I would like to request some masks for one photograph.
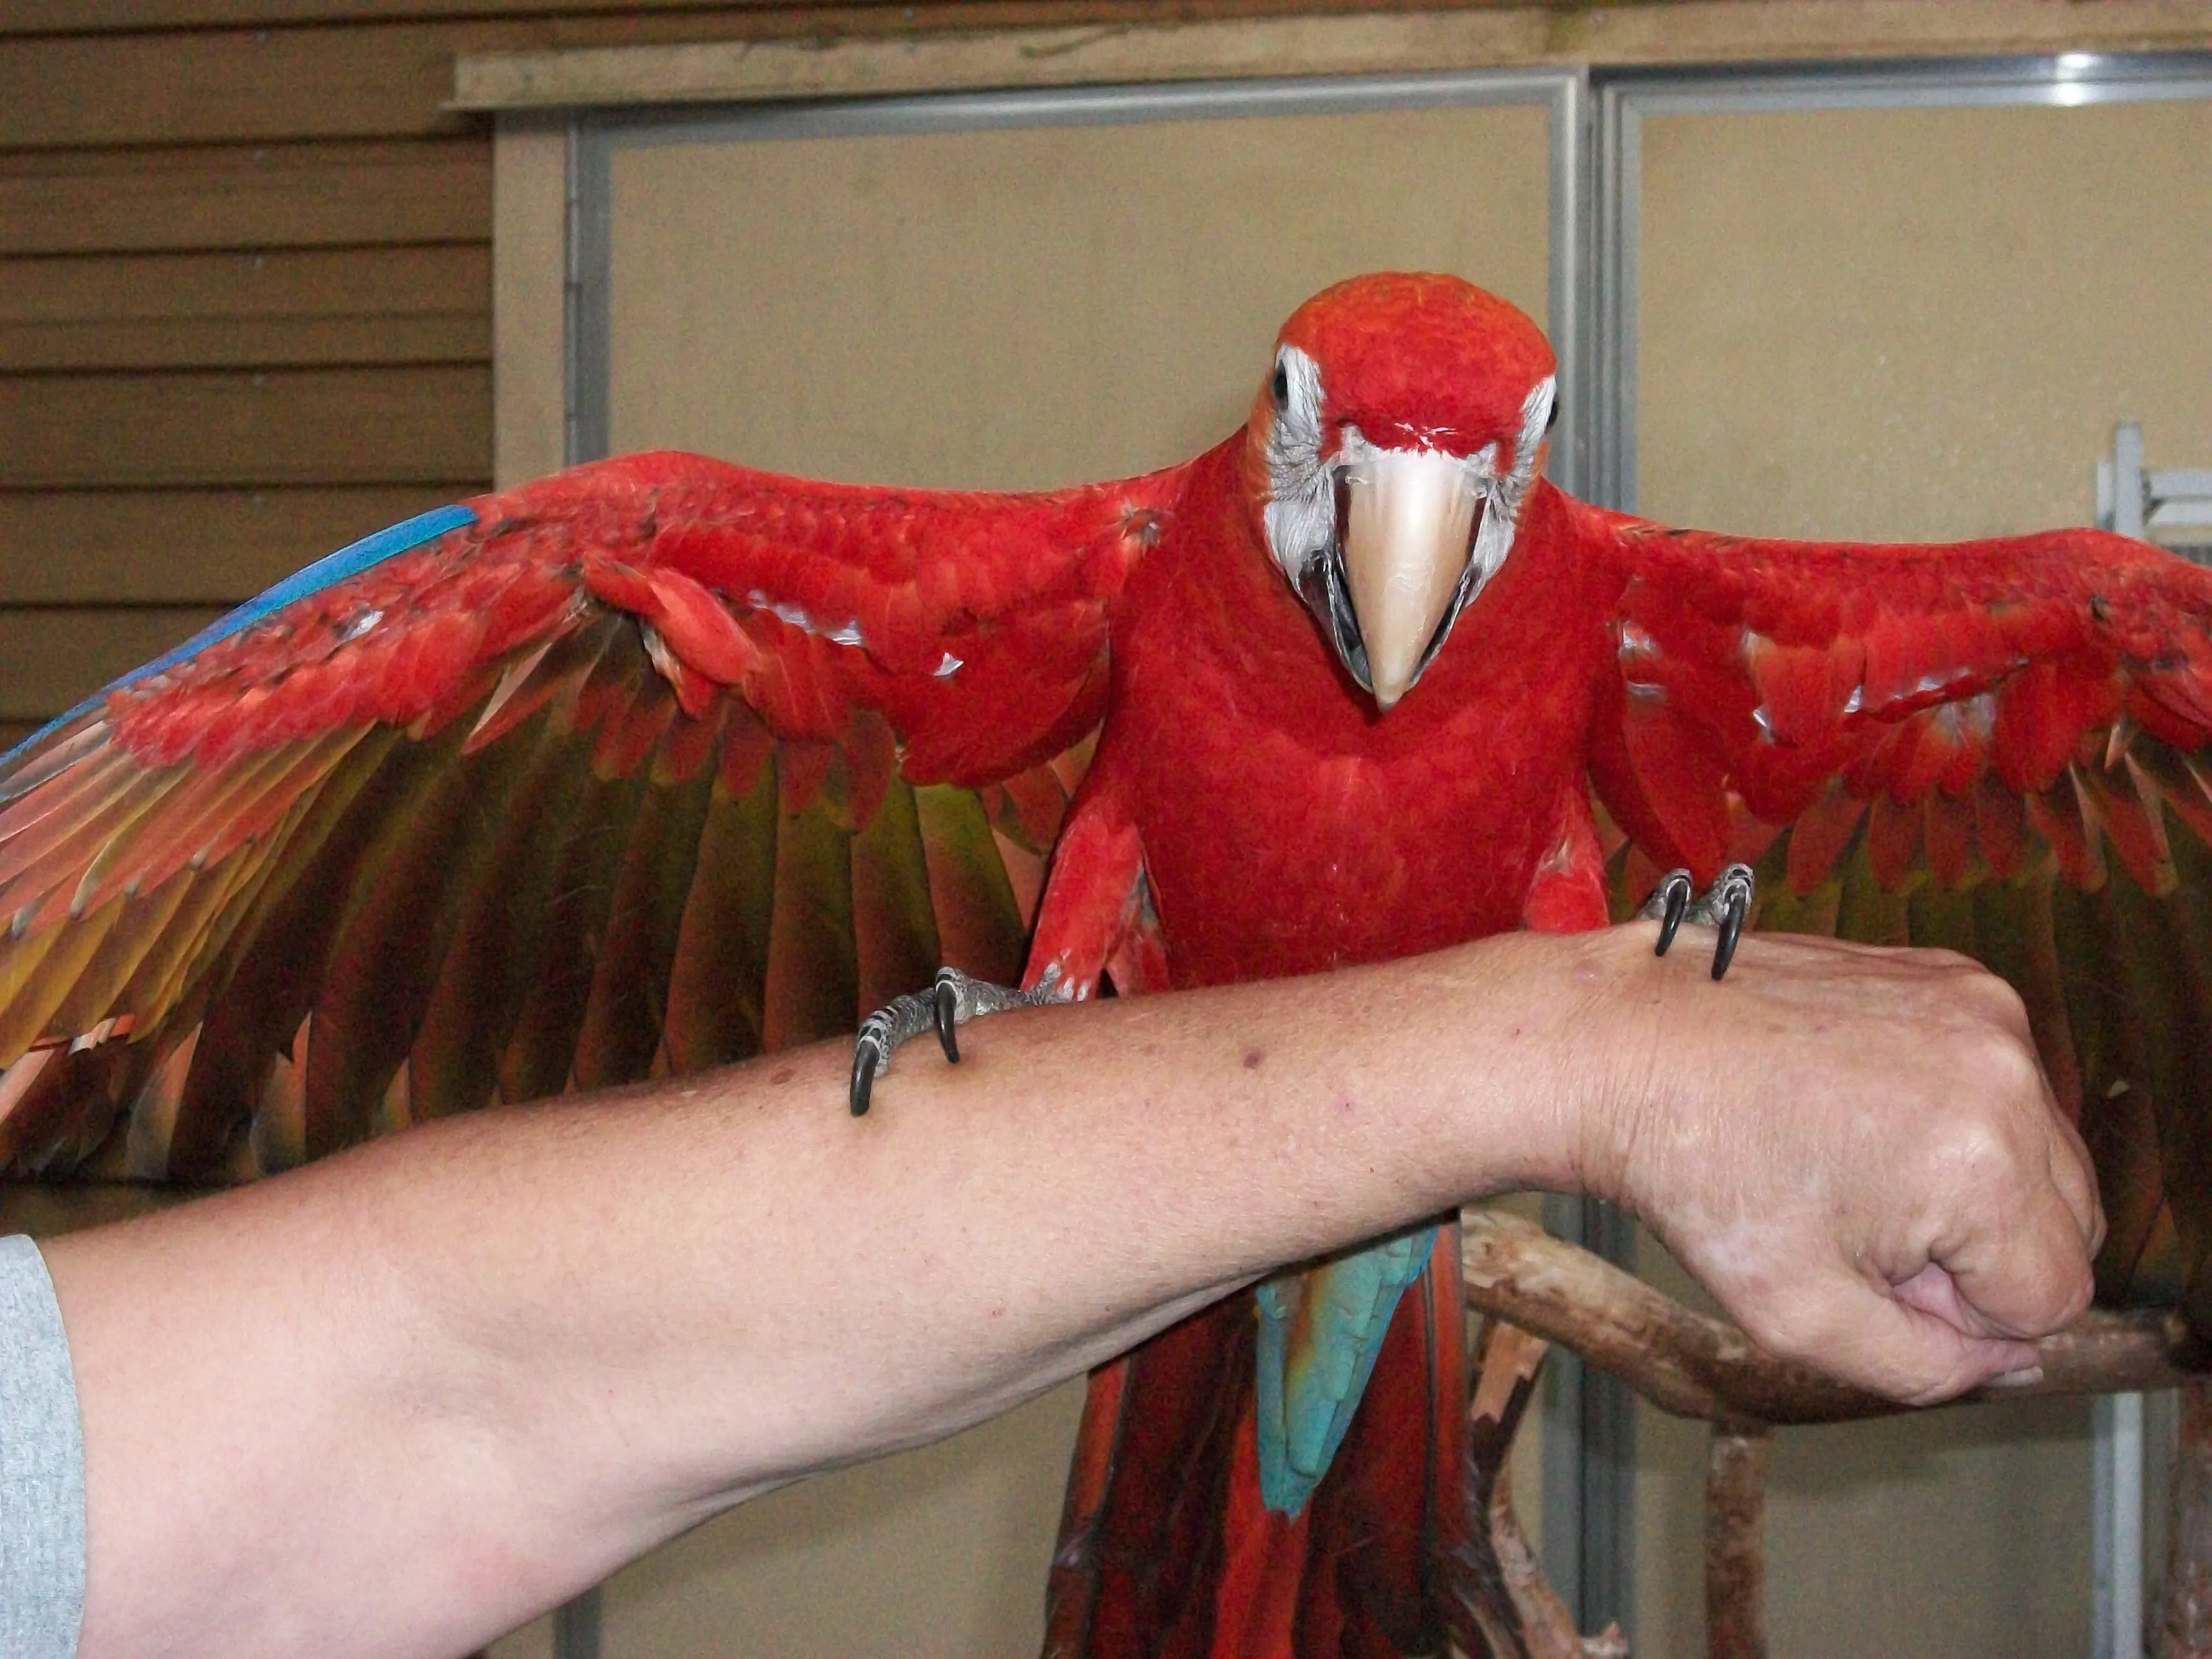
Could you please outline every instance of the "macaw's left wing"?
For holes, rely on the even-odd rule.
[[[1960,950],[2006,977],[2026,1000],[2046,1071],[2095,1156],[2111,1233],[2097,1267],[2105,1298],[2182,1302],[2193,1329],[2212,1337],[2212,574],[2146,544],[2087,530],[1932,547],[1815,544],[1744,540],[1616,520],[1626,583],[1617,617],[1618,696],[1601,717],[1592,775],[1603,803],[1634,845],[1620,857],[1616,914],[1641,899],[1662,869],[1686,865],[1702,883],[1732,858],[1756,866],[1760,892],[1753,925]]]
[[[864,1011],[926,983],[942,959],[993,979],[1018,978],[1028,914],[1104,695],[1112,603],[1180,486],[1180,472],[1028,497],[867,489],[776,477],[668,453],[599,464],[416,520],[325,560],[0,757],[0,1163],[190,1180],[251,1176],[431,1115],[707,1066],[853,1029]]]

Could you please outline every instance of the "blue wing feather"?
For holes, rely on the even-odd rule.
[[[0,770],[53,732],[99,706],[110,692],[185,660],[206,647],[239,632],[276,611],[476,520],[474,509],[453,504],[422,514],[362,538],[308,565],[213,623],[177,647],[113,681],[45,726],[0,757]]]

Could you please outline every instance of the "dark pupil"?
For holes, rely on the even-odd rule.
[[[1286,368],[1279,363],[1274,373],[1273,383],[1273,395],[1279,410],[1286,408],[1289,398],[1289,385]]]
[[[1559,404],[1555,400],[1547,415],[1546,431],[1550,432],[1556,424],[1559,413]]]

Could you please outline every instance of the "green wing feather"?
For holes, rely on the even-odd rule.
[[[835,587],[858,613],[958,630],[959,656],[981,671],[1004,639],[1062,658],[1103,649],[1103,609],[1060,639],[1018,611],[1031,586],[1067,600],[1062,564],[1143,541],[1114,485],[1025,508],[1017,498],[826,495],[804,513],[785,512],[793,484],[686,460],[649,458],[597,495],[576,474],[479,511],[477,524],[354,580],[386,583],[401,635],[387,659],[439,690],[405,717],[351,720],[311,737],[238,738],[216,762],[156,758],[117,736],[132,702],[246,678],[224,709],[250,726],[252,698],[322,697],[356,635],[388,613],[338,588],[258,620],[219,647],[265,665],[217,671],[193,660],[76,712],[0,767],[0,1163],[18,1171],[206,1182],[248,1179],[424,1118],[743,1060],[775,1048],[848,1033],[881,1001],[925,987],[942,961],[1000,981],[1019,980],[1037,885],[1098,714],[1046,693],[991,731],[939,732],[933,700],[967,695],[928,636],[896,636],[914,666],[888,666],[788,621],[765,594],[668,578],[690,609],[657,610],[653,538],[682,525],[669,492],[705,489],[706,510],[787,525],[820,544],[733,538],[730,556],[783,561],[790,580]],[[945,556],[990,558],[988,588],[939,581],[957,603],[939,617],[909,595],[927,535],[945,538]],[[489,657],[451,656],[470,619],[508,607],[537,620]],[[965,768],[963,781],[904,775],[914,730]],[[592,538],[634,538],[605,594],[586,584]],[[677,645],[702,643],[753,678],[712,680]],[[520,599],[491,580],[500,559],[514,559]],[[1065,547],[1028,544],[1055,525],[1080,532]],[[890,570],[910,590],[871,586]]]

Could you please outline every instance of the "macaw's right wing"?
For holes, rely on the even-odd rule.
[[[1979,959],[2021,992],[2051,1081],[2094,1154],[2110,1231],[2097,1267],[2103,1300],[2181,1302],[2193,1330],[2212,1339],[2212,574],[2147,544],[2083,529],[1933,547],[1830,544],[1740,539],[1620,520],[1613,526],[1626,580],[1615,624],[1620,676],[1595,748],[1598,793],[1632,846],[1623,854],[1617,908],[1638,902],[1662,869],[1686,865],[1705,883],[1730,858],[1758,866],[1754,926],[1954,949]]]
[[[680,454],[603,462],[411,521],[326,559],[64,717],[0,761],[0,1159],[19,1168],[222,1181],[289,1165],[419,1118],[716,1064],[852,1030],[865,1010],[925,984],[940,962],[1016,981],[1043,865],[1106,699],[1106,649],[1114,599],[1176,498],[1182,472],[1025,497],[806,484]]]

